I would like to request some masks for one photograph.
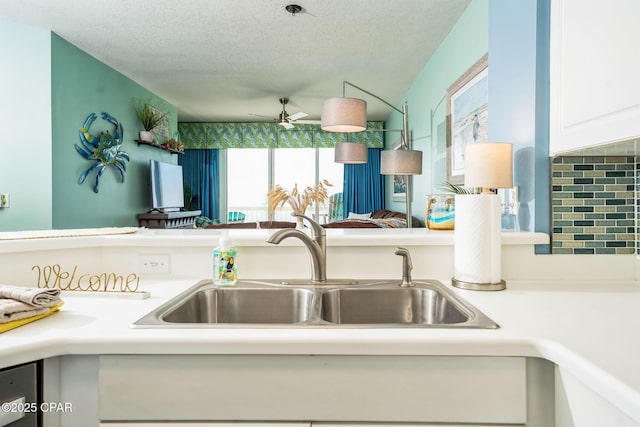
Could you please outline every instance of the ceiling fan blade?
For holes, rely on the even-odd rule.
[[[291,121],[295,121],[304,117],[308,116],[308,114],[303,112],[297,112],[287,117],[287,119]]]
[[[276,120],[276,119],[270,116],[266,116],[258,114],[250,113],[248,113],[248,115],[257,117],[266,118],[272,120]]]
[[[281,123],[277,123],[287,130],[289,130],[295,128],[295,126],[290,123],[285,123],[279,122]]]

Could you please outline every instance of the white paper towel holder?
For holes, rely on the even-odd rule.
[[[506,281],[501,278],[501,235],[500,212],[501,207],[499,195],[491,193],[482,194],[456,194],[456,223],[454,235],[454,276],[451,280],[452,285],[462,289],[480,291],[497,291],[506,289]],[[476,247],[470,256],[478,261],[481,267],[468,265],[465,250],[469,243],[464,239],[473,238]],[[480,229],[485,233],[476,233]]]
[[[467,282],[459,280],[454,277],[451,280],[453,286],[459,288],[468,290],[491,291],[498,291],[506,289],[506,281],[503,279],[496,283],[479,283]]]

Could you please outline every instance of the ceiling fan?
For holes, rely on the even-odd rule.
[[[278,118],[274,118],[274,120],[285,129],[293,129],[295,123],[306,124],[319,124],[321,121],[311,120],[299,120],[309,115],[303,112],[299,112],[289,115],[286,111],[285,107],[289,100],[288,98],[282,97],[278,99],[282,106],[282,112],[278,114]],[[249,113],[249,115],[260,117],[271,118],[271,117],[255,114]]]

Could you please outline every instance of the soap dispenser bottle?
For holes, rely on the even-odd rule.
[[[234,285],[237,280],[237,265],[236,261],[237,255],[237,250],[231,246],[229,239],[225,237],[220,238],[218,246],[214,249],[213,256],[213,280],[215,285]]]

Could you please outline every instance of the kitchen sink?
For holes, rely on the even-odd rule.
[[[197,323],[215,324],[240,323],[273,323],[277,324],[298,323],[306,321],[310,319],[314,292],[310,290],[299,288],[209,288],[199,290],[186,298],[159,318],[165,322],[182,324]]]
[[[430,280],[414,281],[412,287],[401,287],[399,281],[369,281],[335,280],[320,285],[306,280],[269,280],[265,281],[239,281],[233,286],[216,286],[210,281],[202,281],[135,322],[132,327],[139,328],[362,328],[422,327],[427,328],[481,328],[492,329],[500,327],[485,315],[439,282]]]
[[[331,290],[322,294],[321,317],[328,322],[340,324],[423,324],[427,325],[448,324],[459,324],[469,321],[471,314],[464,307],[454,304],[451,299],[434,289],[416,288],[356,288]]]

